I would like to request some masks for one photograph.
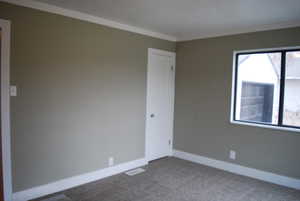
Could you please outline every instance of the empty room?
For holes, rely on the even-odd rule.
[[[300,0],[111,0],[0,0],[1,131],[0,142],[0,201],[300,201]]]

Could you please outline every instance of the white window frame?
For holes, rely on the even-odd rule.
[[[300,128],[287,127],[275,125],[269,125],[252,122],[247,122],[239,121],[234,119],[235,101],[235,87],[237,83],[236,82],[236,59],[238,54],[243,53],[252,53],[274,51],[293,50],[299,50],[300,46],[294,46],[292,47],[283,47],[273,48],[257,49],[243,50],[233,51],[233,55],[232,74],[232,81],[231,98],[231,102],[230,119],[230,123],[239,125],[243,125],[256,127],[267,128],[278,130],[291,131],[296,132],[300,132]]]

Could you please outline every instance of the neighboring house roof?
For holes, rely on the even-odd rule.
[[[300,57],[293,53],[289,53],[287,54],[286,63],[286,79],[300,79]],[[278,56],[278,54],[268,54],[268,56],[272,64],[275,71],[279,78],[280,73],[280,69],[281,63],[280,65],[281,56]]]
[[[291,54],[287,54],[286,72],[286,74],[287,79],[300,79],[300,57],[296,56],[294,56]]]
[[[281,55],[277,54],[267,54],[268,58],[270,61],[276,74],[278,79],[280,79],[281,67]]]
[[[295,79],[300,79],[300,56],[293,55],[293,53],[289,53],[288,55],[287,53],[286,68],[286,79],[290,79],[288,80]],[[281,55],[279,54],[275,54],[271,53],[273,54],[267,54],[267,56],[269,59],[278,78],[279,79],[280,79],[281,67]],[[243,63],[244,62],[248,59],[249,59],[251,55],[241,55],[244,56],[240,59],[239,64]]]
[[[250,57],[250,55],[241,55],[240,54],[239,59],[238,63],[239,62],[238,64],[240,65]]]

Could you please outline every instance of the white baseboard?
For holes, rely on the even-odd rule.
[[[246,167],[239,165],[223,161],[213,159],[181,151],[177,150],[173,150],[173,156],[178,158],[197,163],[212,167],[230,172],[237,174],[246,176],[260,180],[288,187],[296,189],[300,189],[300,179],[297,179],[284,176],[268,172]]]
[[[54,193],[61,191],[94,181],[110,176],[117,174],[142,166],[146,165],[148,163],[145,158],[141,158],[143,159],[140,159],[121,164],[111,167],[99,170],[94,172],[88,173],[82,175],[76,176],[58,181],[48,184],[36,187],[22,191],[14,193],[13,194],[13,201],[26,201],[28,200],[37,198]]]

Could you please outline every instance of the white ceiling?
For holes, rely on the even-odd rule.
[[[179,40],[185,40],[238,33],[248,32],[280,28],[296,26],[300,26],[300,0],[35,0],[37,1],[68,9],[74,10],[102,18],[160,33],[175,37]]]

